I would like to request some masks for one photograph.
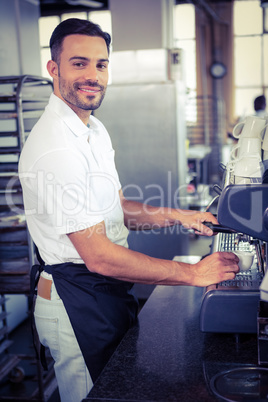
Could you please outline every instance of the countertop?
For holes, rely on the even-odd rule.
[[[220,400],[212,393],[210,385],[212,377],[219,373],[230,369],[257,365],[257,334],[246,334],[240,335],[238,340],[233,334],[217,334],[202,333],[199,328],[199,315],[203,291],[201,288],[181,286],[177,287],[157,286],[139,314],[139,322],[127,332],[125,336],[95,384],[85,401],[154,401],[207,402]]]

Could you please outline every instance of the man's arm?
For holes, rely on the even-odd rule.
[[[210,223],[219,224],[217,220],[211,213],[188,210],[170,208],[168,207],[154,207],[134,201],[126,200],[121,189],[119,192],[122,207],[124,214],[124,220],[126,227],[131,230],[143,230],[171,226],[178,224],[183,226],[187,229],[194,229],[197,233],[209,236],[213,236],[213,231],[204,225],[203,222],[212,222]]]
[[[94,226],[84,230],[72,233],[68,235],[89,270],[89,271],[112,277],[121,280],[139,283],[169,285],[181,285],[206,286],[226,280],[234,279],[235,275],[238,271],[238,258],[232,253],[214,253],[194,265],[178,262],[154,258],[112,243],[106,235],[105,226],[104,221]]]

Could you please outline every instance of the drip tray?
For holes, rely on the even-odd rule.
[[[249,367],[244,367],[232,369],[219,373],[212,378],[210,382],[211,391],[222,400],[232,402],[250,401],[251,402],[268,402],[268,368],[263,368],[255,366],[247,366]]]

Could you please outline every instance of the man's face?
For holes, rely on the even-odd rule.
[[[60,58],[60,62],[58,66],[58,78],[54,89],[56,94],[60,97],[79,115],[85,111],[89,111],[97,109],[100,105],[105,95],[108,79],[108,53],[106,44],[104,39],[99,37],[94,37],[78,34],[68,36],[64,39]]]

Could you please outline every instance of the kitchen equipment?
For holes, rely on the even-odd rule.
[[[261,300],[260,303],[259,307],[258,320],[258,364],[268,366],[268,305],[267,301],[265,301]]]
[[[230,402],[243,401],[259,402],[267,400],[268,384],[268,369],[255,366],[248,366],[246,367],[238,367],[218,373],[210,380],[210,387],[213,394],[221,400]]]
[[[235,185],[232,181],[233,177],[228,175],[229,184],[225,179],[225,185],[219,197],[217,212],[219,224],[219,230],[222,226],[226,228],[215,237],[212,247],[212,252],[219,251],[247,251],[254,254],[253,264],[249,270],[239,272],[233,280],[227,281],[205,288],[203,296],[200,314],[200,329],[204,332],[235,333],[257,333],[257,322],[260,297],[260,286],[266,277],[267,263],[268,217],[268,184]]]

